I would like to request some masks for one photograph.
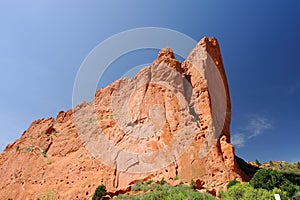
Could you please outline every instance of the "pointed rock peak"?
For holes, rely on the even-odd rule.
[[[203,37],[198,44],[199,45],[201,45],[209,54],[214,61],[215,63],[218,67],[222,66],[223,66],[222,57],[220,51],[220,47],[218,42],[216,38],[214,37]],[[223,71],[224,70],[223,67],[220,67],[223,68],[219,70]]]
[[[155,66],[163,62],[167,66],[172,68],[176,70],[180,73],[182,74],[183,72],[183,68],[182,70],[181,64],[175,57],[172,49],[168,47],[161,49],[156,60],[151,64]]]
[[[175,58],[175,57],[172,49],[168,47],[161,49],[159,53],[158,54],[158,58],[156,59],[161,60],[168,58],[176,59]]]
[[[216,38],[214,37],[205,37],[201,39],[200,42],[199,42],[202,47],[206,48],[208,46],[213,47],[211,46],[216,47],[218,47],[219,46]]]

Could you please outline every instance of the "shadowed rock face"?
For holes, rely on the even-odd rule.
[[[169,183],[174,184],[194,180],[204,186],[218,190],[226,183],[233,179],[241,179],[242,172],[236,165],[233,147],[230,143],[230,127],[231,107],[227,81],[218,44],[215,38],[203,38],[194,49],[183,63],[177,61],[171,49],[167,48],[161,50],[156,60],[150,66],[143,68],[133,79],[121,79],[104,88],[97,91],[93,102],[82,104],[66,112],[60,112],[56,119],[51,118],[34,121],[18,140],[7,146],[5,150],[0,156],[0,199],[11,198],[16,199],[35,198],[51,189],[62,199],[90,199],[96,187],[103,183],[110,192],[126,189],[132,184],[140,180],[152,179],[157,182],[163,178]],[[175,176],[180,179],[175,181]]]

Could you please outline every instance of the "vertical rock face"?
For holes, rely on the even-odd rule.
[[[230,143],[230,127],[231,107],[229,91],[218,43],[215,38],[203,38],[194,49],[183,63],[178,62],[170,48],[162,49],[152,65],[144,68],[132,79],[119,79],[107,87],[97,91],[93,102],[83,103],[72,110],[59,113],[56,119],[51,118],[34,121],[31,125],[17,141],[7,146],[5,150],[0,156],[0,198],[27,199],[36,198],[47,190],[51,190],[62,199],[89,199],[98,185],[104,183],[111,192],[128,188],[132,184],[140,180],[152,179],[157,182],[163,178],[171,184],[176,184],[175,177],[184,182],[193,181],[209,188],[220,189],[224,184],[233,179],[242,179],[240,170],[236,164],[233,147]]]

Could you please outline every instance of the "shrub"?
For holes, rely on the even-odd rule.
[[[25,150],[28,151],[32,151],[33,148],[31,147],[26,147]]]
[[[261,164],[256,158],[255,162],[259,167]]]
[[[192,189],[196,189],[197,185],[196,187],[196,184],[194,180],[191,180],[190,185],[190,186]]]
[[[282,190],[286,191],[288,196],[291,197],[295,194],[296,190],[296,188],[290,181],[286,180],[282,183]]]
[[[249,200],[254,199],[273,200],[274,198],[274,194],[280,194],[280,195],[282,199],[286,199],[286,192],[284,192],[281,190],[277,188],[274,189],[269,191],[264,189],[258,188],[260,189],[255,189],[248,183],[239,183],[241,184],[236,184],[229,188],[226,192],[222,192],[221,195],[221,199],[224,200]]]
[[[159,182],[160,185],[162,185],[166,183],[166,182],[163,177]]]
[[[294,194],[292,198],[293,200],[297,200],[300,199],[300,192],[298,192]]]
[[[92,200],[99,200],[103,199],[104,195],[105,196],[106,191],[106,187],[103,183],[102,185],[98,186],[95,191],[94,196],[93,194]]]
[[[154,182],[153,181],[153,180],[150,179],[146,181],[146,185],[147,183],[148,185]]]
[[[298,189],[297,182],[298,181],[297,177],[292,177],[292,175],[290,174],[284,174],[281,172],[275,170],[269,169],[261,169],[256,173],[255,173],[253,177],[250,182],[250,183],[255,189],[259,189],[259,188],[268,190],[270,191],[276,189],[280,189],[286,193],[287,197],[291,197],[295,194]]]
[[[55,130],[53,132],[54,137],[55,136],[57,136],[59,132]]]
[[[279,188],[281,184],[285,179],[282,173],[271,169],[259,169],[254,175],[250,182],[250,183],[255,189],[260,188],[268,190],[272,190],[276,187]]]
[[[174,178],[174,180],[179,180],[179,178],[177,174]]]
[[[43,152],[45,151],[41,152],[41,153],[43,157],[47,158],[48,156],[47,152]]]
[[[154,183],[150,184],[140,183],[140,185],[142,185],[146,187],[144,192],[143,193],[139,193],[135,195],[131,195],[131,196],[127,194],[119,195],[118,194],[117,199],[123,199],[138,200],[142,199],[147,200],[162,200],[166,199],[168,200],[179,199],[186,199],[193,200],[200,199],[211,200],[215,200],[215,197],[211,196],[210,194],[198,192],[192,189],[187,185],[182,185],[174,186],[176,187],[166,184],[162,185],[158,183],[156,184]]]
[[[227,189],[228,189],[233,186],[240,183],[240,182],[234,179],[235,180],[231,180],[227,185]]]

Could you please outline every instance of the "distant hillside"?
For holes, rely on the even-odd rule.
[[[255,167],[262,168],[269,168],[280,171],[281,172],[289,174],[292,174],[300,176],[300,162],[296,163],[290,163],[283,161],[272,161],[266,162],[261,164],[256,162],[250,161],[248,163],[253,166]]]

